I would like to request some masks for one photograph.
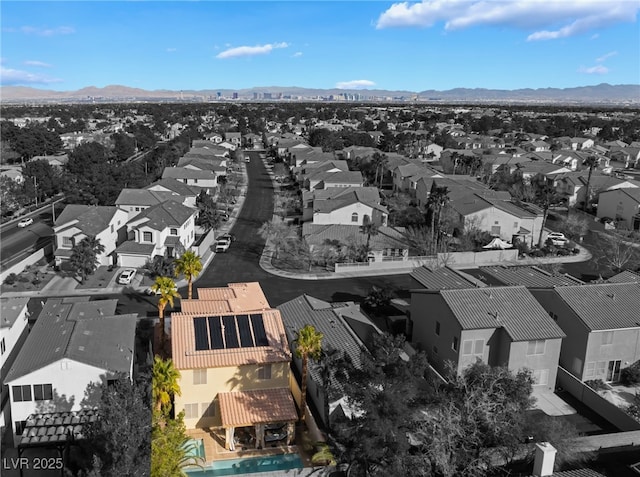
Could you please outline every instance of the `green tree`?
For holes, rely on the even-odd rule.
[[[367,236],[366,247],[367,251],[370,251],[370,241],[372,236],[378,235],[379,231],[379,226],[374,222],[370,219],[368,215],[364,216],[363,224],[361,227],[361,232]]]
[[[434,184],[427,200],[427,206],[430,212],[430,218],[432,238],[432,245],[435,247],[432,253],[436,253],[440,234],[440,223],[442,210],[450,200],[448,195],[450,190],[445,186],[438,186]]]
[[[160,355],[164,355],[165,351],[165,326],[164,313],[167,305],[173,307],[175,298],[180,298],[175,282],[172,278],[160,276],[156,278],[151,288],[154,293],[159,294],[158,302],[157,306],[159,315],[160,341]]]
[[[382,184],[382,180],[384,175],[384,169],[388,164],[388,158],[386,154],[382,154],[378,152],[375,152],[372,157],[373,163],[375,167],[375,173],[374,184],[381,188]]]
[[[598,160],[595,155],[590,155],[583,161],[583,165],[588,169],[588,173],[587,182],[585,186],[585,198],[583,204],[583,210],[587,211],[590,201],[590,185],[593,171],[598,164]]]
[[[114,150],[113,150],[116,160],[123,161],[130,157],[135,153],[136,145],[136,139],[133,137],[123,132],[113,133],[111,137],[114,143]]]
[[[259,235],[266,240],[271,241],[275,249],[275,253],[274,258],[278,258],[280,248],[286,243],[286,239],[289,235],[291,230],[290,226],[278,218],[273,218],[272,220],[264,223],[258,231]]]
[[[98,418],[95,422],[85,425],[83,432],[85,438],[81,445],[92,461],[83,465],[87,470],[91,470],[103,477],[119,477],[123,476],[140,477],[149,475],[151,439],[151,417],[149,386],[148,379],[133,383],[127,379],[121,379],[111,386],[103,385]]]
[[[296,337],[294,341],[294,348],[297,357],[302,359],[301,393],[301,415],[300,419],[303,423],[305,418],[307,383],[308,367],[308,362],[310,358],[316,361],[320,359],[322,350],[322,344],[323,334],[319,332],[311,325],[306,325],[296,332]]]
[[[95,236],[87,236],[72,247],[72,253],[70,259],[71,264],[81,277],[81,284],[85,281],[87,276],[93,274],[100,262],[98,256],[105,251],[105,248]]]
[[[180,372],[175,368],[172,359],[164,359],[156,355],[154,359],[152,374],[152,398],[155,411],[160,412],[161,417],[168,418],[170,414],[174,395],[181,396],[181,391],[178,382],[181,376]]]
[[[150,477],[188,477],[183,469],[187,466],[201,466],[203,458],[193,456],[194,445],[186,433],[186,427],[184,423],[184,412],[179,413],[176,418],[165,421],[158,411],[154,411],[151,441],[151,464]]]
[[[187,279],[188,285],[188,299],[192,299],[192,286],[193,278],[199,275],[203,267],[201,257],[192,251],[187,251],[175,260],[175,271],[176,277],[182,275]]]
[[[534,191],[534,203],[543,210],[543,218],[538,240],[538,247],[542,247],[543,243],[543,233],[548,216],[548,212],[551,207],[562,202],[562,197],[557,192],[554,186],[548,182],[545,176],[540,175],[532,179],[531,184]]]
[[[41,202],[45,199],[54,196],[60,189],[60,176],[56,169],[51,166],[46,160],[33,160],[23,164],[22,169],[25,191],[27,197],[36,198],[36,202]]]

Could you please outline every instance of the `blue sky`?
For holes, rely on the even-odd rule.
[[[410,91],[445,90],[458,87],[504,89],[583,86],[598,84],[640,84],[640,29],[637,22],[640,0],[428,0],[421,2],[345,1],[249,1],[112,2],[108,1],[42,2],[4,0],[0,3],[1,23],[1,83],[64,91],[118,84],[152,90],[240,89],[253,87],[292,86],[327,89],[345,87]]]

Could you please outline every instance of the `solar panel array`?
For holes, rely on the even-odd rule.
[[[197,351],[207,350],[243,348],[269,346],[262,314],[251,314],[249,315],[224,315],[204,317],[194,317],[195,345]]]

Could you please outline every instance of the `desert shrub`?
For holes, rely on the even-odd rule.
[[[41,280],[37,278],[35,278],[30,282],[35,286],[36,286],[40,284],[41,282]]]
[[[622,369],[620,379],[622,384],[630,386],[640,384],[640,360],[627,367]]]
[[[608,385],[601,379],[597,379],[595,380],[591,380],[585,381],[585,384],[591,388],[596,391],[606,390],[609,389]]]
[[[17,276],[15,273],[10,273],[5,279],[4,283],[8,285],[12,285],[16,282]]]
[[[519,256],[522,256],[526,254],[530,253],[530,249],[529,245],[525,242],[520,240],[517,240],[514,244],[515,248],[518,250]]]
[[[311,460],[313,465],[336,465],[336,461],[329,447],[326,443],[316,443],[316,453],[313,455]]]
[[[21,274],[18,278],[18,281],[22,283],[26,283],[30,281],[29,277],[22,275]]]

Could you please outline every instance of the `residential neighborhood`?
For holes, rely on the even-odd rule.
[[[640,434],[640,194],[640,166],[632,154],[640,135],[637,111],[624,109],[604,114],[578,108],[544,110],[495,106],[353,105],[314,103],[164,105],[139,103],[117,112],[102,104],[103,127],[83,131],[83,141],[61,138],[55,155],[31,156],[20,149],[34,124],[60,122],[49,108],[3,107],[2,140],[18,157],[3,162],[2,295],[2,403],[3,457],[54,455],[72,475],[136,475],[140,468],[152,469],[148,475],[210,476],[269,471],[277,475],[458,475],[631,475]],[[457,470],[447,473],[433,449],[447,441],[453,458],[469,445],[479,462],[468,456],[447,463]],[[125,157],[118,156],[124,117],[138,146]],[[119,412],[150,426],[144,433],[113,426]],[[124,461],[125,445],[139,449],[139,459]],[[469,402],[487,416],[467,414]],[[432,465],[433,474],[413,473]],[[78,106],[77,114],[96,115]],[[452,427],[436,426],[446,418]]]

